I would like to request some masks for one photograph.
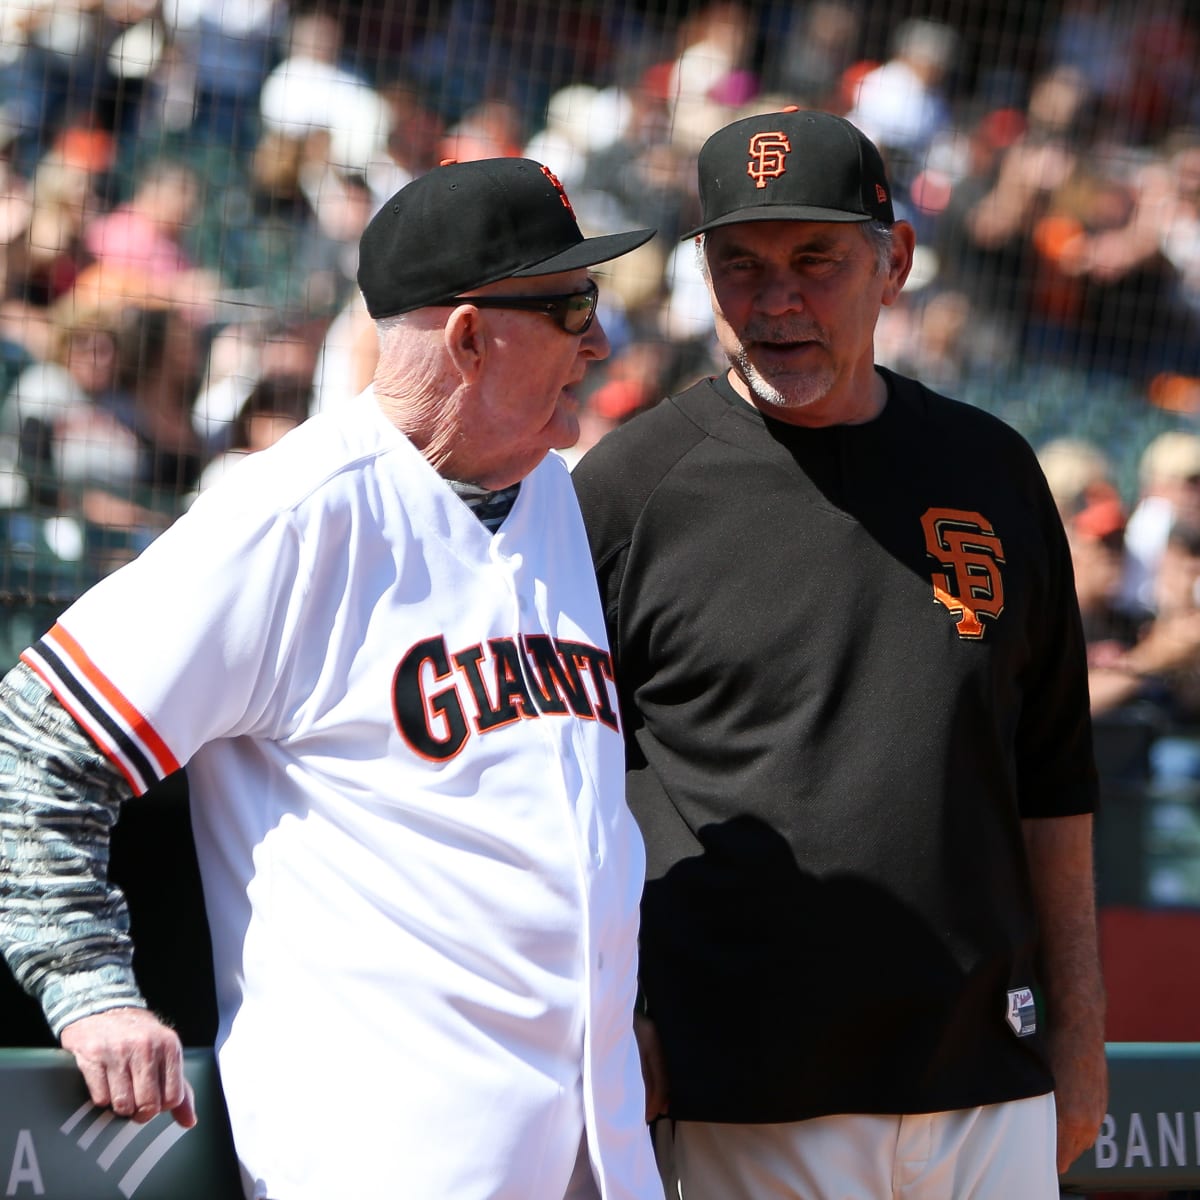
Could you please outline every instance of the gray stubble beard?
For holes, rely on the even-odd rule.
[[[808,407],[828,394],[834,381],[832,368],[822,368],[803,377],[786,394],[765,378],[753,364],[743,347],[730,357],[731,363],[746,382],[754,397],[766,407],[782,409],[796,409]]]

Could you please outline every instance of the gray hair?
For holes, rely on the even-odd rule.
[[[391,334],[397,331],[405,324],[408,313],[401,314],[379,318],[375,320],[375,327],[378,338],[382,341]]]
[[[880,220],[871,220],[863,226],[864,235],[875,251],[878,274],[885,274],[890,267],[893,243],[893,226]]]

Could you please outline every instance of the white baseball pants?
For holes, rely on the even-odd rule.
[[[976,1108],[920,1115],[839,1115],[791,1123],[751,1125],[659,1121],[655,1133],[656,1153],[668,1200],[1016,1200],[1059,1200],[1056,1164],[1056,1117],[1052,1093],[1039,1097]]]

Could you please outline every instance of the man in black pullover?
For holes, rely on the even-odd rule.
[[[821,112],[784,111],[739,120],[712,135],[698,158],[702,219],[695,236],[728,371],[667,400],[606,437],[574,470],[602,593],[626,726],[628,796],[648,846],[641,940],[642,1040],[663,1177],[672,1200],[1057,1199],[1057,1176],[1093,1141],[1106,1108],[1103,1005],[1096,936],[1091,834],[1096,794],[1084,649],[1067,545],[1053,502],[1029,445],[996,419],[874,365],[873,332],[881,307],[895,303],[913,262],[914,230],[895,216],[879,151],[849,122]]]

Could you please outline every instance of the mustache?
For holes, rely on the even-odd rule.
[[[828,344],[825,332],[819,325],[807,321],[791,319],[780,319],[766,320],[760,319],[752,320],[742,331],[742,341],[767,344],[812,341],[824,345]]]

